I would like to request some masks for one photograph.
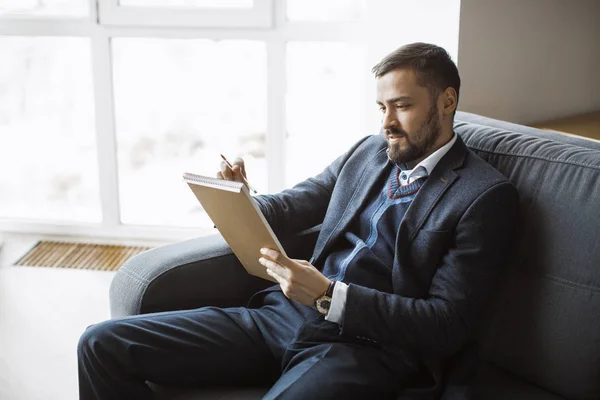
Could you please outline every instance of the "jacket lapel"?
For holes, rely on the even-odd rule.
[[[439,200],[445,192],[459,176],[454,171],[463,165],[467,150],[466,146],[459,136],[450,150],[439,162],[420,190],[407,211],[400,225],[396,241],[396,258],[400,259]],[[339,207],[333,208],[322,224],[321,231],[316,243],[311,263],[317,263],[319,259],[345,230],[365,206],[373,190],[378,190],[377,183],[382,182],[383,174],[389,174],[390,164],[385,150],[387,146],[379,151],[372,160],[367,160],[365,167],[361,172],[357,170],[358,180],[353,193],[349,196],[350,200]]]
[[[399,228],[396,243],[397,254],[395,259],[401,259],[404,253],[408,248],[411,243],[442,196],[458,177],[455,171],[463,165],[467,150],[466,146],[459,136],[455,143],[438,163],[419,191],[417,195],[408,209]]]
[[[374,190],[380,190],[378,183],[382,182],[384,174],[389,174],[390,166],[386,151],[387,146],[376,153],[374,157],[370,160],[366,160],[361,171],[356,171],[356,175],[359,179],[354,180],[353,191],[348,195],[349,201],[331,209],[322,225],[320,234],[317,240],[311,263],[316,262],[321,255],[326,251],[347,228],[353,220],[367,204]]]

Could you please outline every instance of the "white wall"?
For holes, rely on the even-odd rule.
[[[458,64],[463,84],[458,109],[518,123],[531,123],[600,109],[600,0],[462,0],[461,5]]]

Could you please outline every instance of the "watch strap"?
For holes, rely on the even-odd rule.
[[[334,288],[337,281],[331,281],[324,295],[329,297],[332,298],[333,296]]]

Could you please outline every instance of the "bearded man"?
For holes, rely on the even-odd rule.
[[[321,229],[311,260],[293,260],[271,249],[263,249],[260,261],[279,284],[255,294],[248,307],[224,308],[209,307],[115,319],[90,327],[81,338],[78,351],[81,399],[144,399],[152,397],[146,381],[162,384],[213,385],[270,384],[266,399],[393,399],[403,393],[429,394],[432,399],[440,396],[448,385],[461,385],[469,374],[469,359],[478,322],[485,311],[486,301],[510,251],[517,206],[517,189],[498,172],[471,152],[453,131],[453,120],[459,97],[461,77],[446,50],[432,44],[416,43],[398,48],[373,68],[377,85],[376,103],[383,114],[381,134],[365,137],[316,176],[278,194],[254,197],[278,238],[286,238],[320,224]],[[223,164],[218,176],[224,179],[242,181],[246,174],[243,161],[238,159],[232,169]]]

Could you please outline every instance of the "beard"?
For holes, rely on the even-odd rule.
[[[384,134],[394,134],[404,136],[405,147],[401,148],[399,143],[388,143],[388,156],[391,161],[397,164],[409,163],[423,157],[430,151],[441,134],[441,125],[439,120],[437,103],[434,102],[429,111],[425,120],[421,125],[414,133],[410,135],[403,130],[395,128],[385,130]]]

